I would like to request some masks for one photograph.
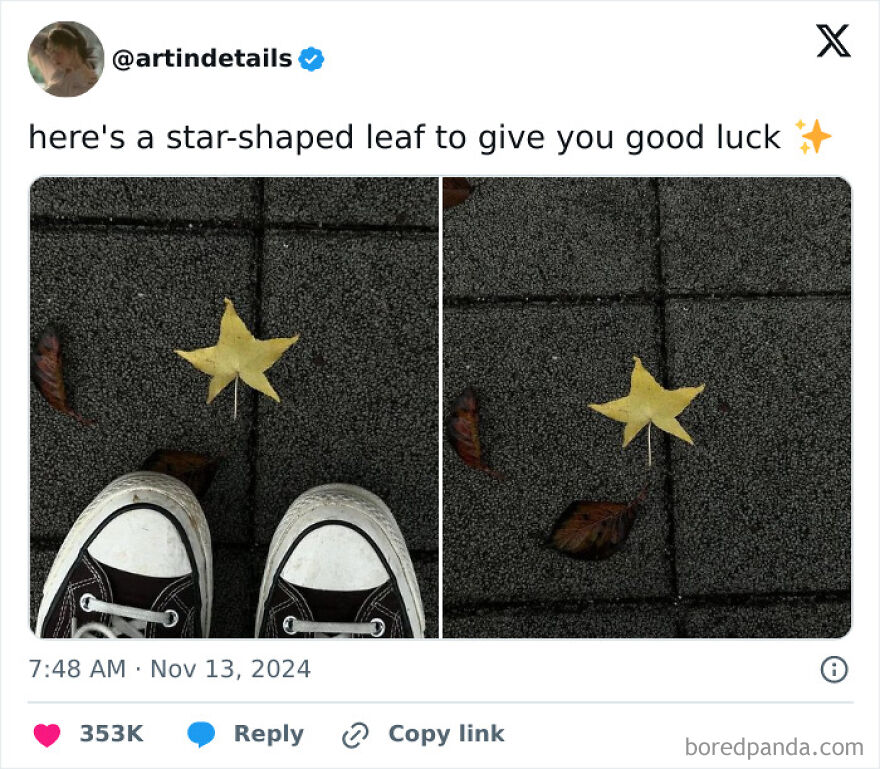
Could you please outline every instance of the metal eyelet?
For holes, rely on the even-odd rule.
[[[289,635],[294,635],[297,633],[294,629],[293,624],[296,620],[296,618],[292,616],[288,616],[283,619],[282,627],[285,633]]]
[[[92,611],[90,607],[91,601],[95,598],[91,593],[86,593],[81,596],[80,601],[80,606],[83,611],[88,612]]]
[[[172,628],[176,626],[178,622],[179,618],[178,612],[172,609],[165,611],[167,616],[166,620],[162,623],[164,627],[168,628]]]
[[[369,634],[373,637],[380,637],[384,635],[386,627],[385,623],[382,619],[378,618],[373,618],[369,621],[374,625],[374,630]]]

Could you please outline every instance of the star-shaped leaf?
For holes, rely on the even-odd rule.
[[[219,337],[216,346],[188,351],[178,350],[174,351],[201,371],[212,376],[208,390],[207,403],[211,403],[226,386],[238,378],[251,387],[279,402],[280,398],[263,372],[272,366],[288,348],[298,341],[299,336],[261,340],[255,339],[236,312],[232,302],[226,297],[224,313],[221,320]]]
[[[646,425],[653,424],[662,430],[691,444],[694,442],[676,418],[706,386],[685,387],[674,390],[665,390],[643,366],[640,358],[634,356],[635,365],[631,377],[631,388],[629,394],[625,397],[602,404],[590,404],[590,408],[612,419],[625,423],[623,442],[623,447],[627,446]]]

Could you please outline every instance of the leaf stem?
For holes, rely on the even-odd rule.
[[[238,381],[239,377],[236,375],[234,382],[234,410],[233,421],[237,421],[237,404],[238,396],[237,398],[238,390]]]
[[[648,424],[648,467],[652,467],[652,462],[651,439],[651,421]]]

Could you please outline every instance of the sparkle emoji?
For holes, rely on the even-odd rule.
[[[818,153],[822,142],[827,139],[831,138],[831,134],[822,131],[819,120],[816,119],[813,127],[810,132],[802,134],[802,137],[811,141],[815,152]],[[806,150],[804,150],[804,154],[806,154]],[[803,151],[803,146],[801,148]]]

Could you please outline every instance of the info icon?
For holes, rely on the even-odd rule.
[[[848,666],[846,662],[842,657],[836,656],[831,656],[823,660],[820,670],[822,677],[829,683],[840,683],[848,676]]]

